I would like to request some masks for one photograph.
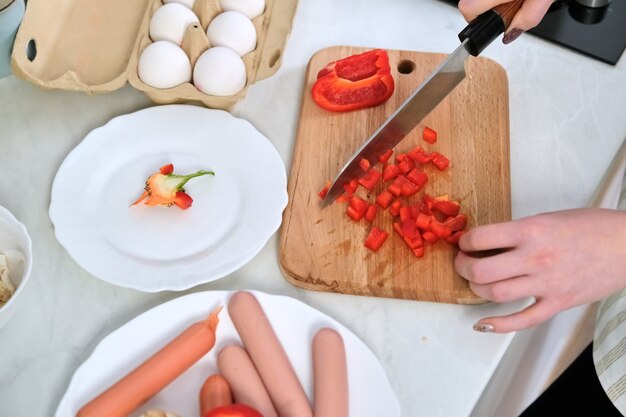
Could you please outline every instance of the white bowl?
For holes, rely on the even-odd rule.
[[[14,314],[19,303],[20,296],[30,275],[32,266],[32,245],[30,237],[24,225],[16,219],[14,215],[4,207],[0,206],[0,253],[4,253],[7,256],[10,269],[9,274],[11,280],[16,289],[13,295],[6,304],[0,307],[0,329],[4,326]]]

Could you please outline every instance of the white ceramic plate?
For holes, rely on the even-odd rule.
[[[183,105],[154,107],[116,118],[90,133],[67,157],[59,169],[53,183],[49,213],[57,238],[79,265],[92,274],[110,283],[148,292],[185,289],[220,278],[239,268],[257,254],[280,225],[282,212],[287,203],[285,166],[273,145],[248,122],[223,111]],[[215,176],[202,176],[189,181],[184,188],[194,201],[192,207],[187,210],[140,205],[129,207],[142,193],[146,178],[167,163],[173,163],[177,174],[186,174],[202,169],[215,171]]]
[[[210,311],[219,305],[226,305],[232,292],[198,292],[178,298],[152,309],[132,320],[102,340],[91,355],[76,371],[54,417],[74,417],[80,408],[154,353],[190,325],[207,317]],[[312,380],[311,341],[316,331],[323,327],[331,327],[341,334],[345,342],[349,379],[350,417],[400,417],[400,405],[379,362],[366,345],[347,329],[326,315],[293,298],[253,292],[264,309],[308,396],[312,400]],[[182,417],[199,417],[198,392],[206,377],[216,372],[216,354],[225,346],[241,342],[225,308],[220,314],[216,345],[208,354],[133,414],[137,416],[146,410],[155,408],[176,412]]]

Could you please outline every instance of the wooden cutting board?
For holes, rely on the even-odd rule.
[[[318,193],[362,143],[419,85],[446,56],[441,54],[388,50],[393,77],[396,82],[396,90],[389,100],[378,107],[344,113],[332,113],[319,108],[312,100],[310,92],[318,71],[330,62],[368,49],[352,47],[331,47],[318,52],[310,59],[306,75],[299,121],[288,186],[289,202],[284,214],[280,240],[279,259],[284,274],[291,284],[311,290],[450,303],[476,304],[484,301],[471,292],[467,283],[454,271],[453,260],[457,250],[444,242],[427,245],[425,257],[418,259],[392,229],[392,215],[380,209],[373,224],[389,232],[388,240],[375,254],[362,245],[372,226],[364,220],[353,222],[345,214],[346,204],[336,202],[322,209]],[[507,77],[503,68],[493,61],[483,58],[471,58],[466,64],[467,78],[397,146],[396,151],[406,152],[418,145],[430,151],[436,150],[451,159],[450,167],[442,173],[430,165],[424,168],[430,179],[424,190],[432,196],[448,194],[450,198],[461,202],[462,212],[468,215],[468,227],[510,220],[509,126]],[[421,138],[424,125],[438,131],[438,141],[433,145],[426,144]]]

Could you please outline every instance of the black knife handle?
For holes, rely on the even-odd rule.
[[[480,54],[497,36],[506,31],[510,24],[513,18],[520,8],[524,0],[514,0],[507,3],[504,3],[480,15],[469,23],[458,35],[461,41],[468,39],[466,48],[471,55],[476,56]]]

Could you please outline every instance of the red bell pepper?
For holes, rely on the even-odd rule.
[[[376,106],[388,100],[393,93],[395,86],[393,78],[391,74],[388,54],[380,48],[363,53],[350,56],[330,63],[318,73],[317,79],[312,88],[312,98],[317,105],[326,110],[337,112],[347,111]]]
[[[459,214],[460,206],[458,202],[454,201],[444,200],[437,200],[434,204],[433,209],[449,217],[453,217]]]
[[[373,251],[377,251],[387,238],[388,237],[388,233],[376,227],[372,227],[371,231],[365,241],[364,246]]]
[[[375,218],[377,211],[377,206],[374,204],[370,204],[367,209],[364,216],[367,221],[371,223]]]
[[[433,144],[437,141],[437,132],[432,129],[428,127],[425,127],[423,133],[423,140],[427,142]]]
[[[382,175],[380,171],[379,171],[374,168],[367,170],[367,171],[363,177],[359,178],[358,183],[360,184],[368,190],[372,191],[380,179]]]
[[[376,198],[376,203],[385,210],[390,205],[393,199],[393,195],[387,190],[383,190]]]
[[[402,206],[402,204],[400,200],[398,199],[396,199],[391,205],[389,208],[389,212],[392,216],[396,216],[399,215],[400,210]]]
[[[458,214],[457,216],[447,219],[444,223],[444,225],[448,227],[452,232],[455,232],[463,230],[466,226],[467,218],[464,214]]]
[[[368,159],[362,158],[359,162],[359,164],[360,168],[364,171],[368,171],[371,165]]]
[[[393,153],[393,150],[391,149],[387,150],[387,151],[380,155],[378,159],[381,164],[384,164],[388,162]]]
[[[383,181],[387,181],[395,179],[400,173],[400,170],[397,165],[391,164],[384,166],[383,175]]]
[[[441,154],[433,151],[432,156],[432,162],[434,166],[438,169],[442,171],[446,169],[448,167],[449,163],[449,162],[448,158]]]
[[[169,164],[160,168],[160,171],[150,176],[146,181],[143,194],[131,205],[135,206],[143,201],[145,205],[154,206],[170,207],[174,205],[184,210],[188,208],[192,205],[193,200],[184,190],[184,185],[191,179],[199,176],[208,175],[214,175],[213,171],[198,171],[195,173],[187,175],[181,175],[173,174],[174,169],[173,164]]]

